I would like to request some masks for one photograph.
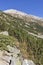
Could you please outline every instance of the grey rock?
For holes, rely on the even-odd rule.
[[[24,59],[23,64],[21,65],[35,65],[35,63],[31,60]]]

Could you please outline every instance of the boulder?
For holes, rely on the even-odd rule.
[[[24,59],[23,62],[23,64],[21,65],[35,65],[35,63],[31,60]]]

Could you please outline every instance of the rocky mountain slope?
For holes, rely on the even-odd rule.
[[[32,60],[36,65],[43,65],[43,18],[41,18],[31,15],[26,14],[16,10],[9,10],[2,12],[1,10],[0,13],[0,50],[4,51],[2,50],[4,50],[8,52],[9,52],[8,45],[12,47],[15,47],[16,45],[17,49],[19,49],[23,59],[24,59],[23,64],[23,65],[26,64],[26,65],[28,64],[29,65],[29,62],[32,63],[28,60]],[[26,63],[27,61],[27,64]]]

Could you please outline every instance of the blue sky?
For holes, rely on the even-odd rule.
[[[38,16],[43,17],[43,0],[0,0],[0,10],[15,9],[28,13],[29,14],[30,14]]]

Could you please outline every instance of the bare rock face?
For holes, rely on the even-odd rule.
[[[0,65],[9,65],[5,58],[5,56],[3,56],[4,51],[1,51],[0,49]]]
[[[0,49],[0,65],[9,65],[11,59],[11,65],[21,65],[20,57],[19,53],[20,55],[20,50],[15,47],[14,48],[9,46],[8,45],[9,52],[8,52],[4,50],[2,52]],[[11,51],[12,51],[12,52],[11,53]]]
[[[10,62],[10,65],[35,65],[33,61],[31,60],[23,59],[19,49],[18,50],[15,46],[14,48],[8,45],[7,48],[8,46],[9,51],[10,52],[8,52],[4,50],[2,52],[0,49],[0,65],[9,65]]]

